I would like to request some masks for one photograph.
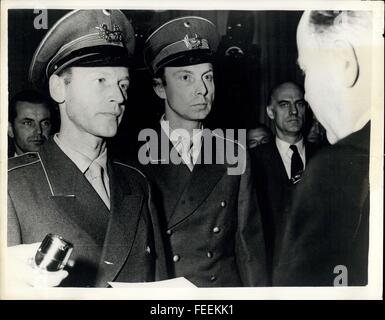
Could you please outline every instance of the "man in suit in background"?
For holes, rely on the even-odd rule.
[[[38,151],[43,144],[48,140],[51,132],[52,123],[51,119],[52,117],[50,105],[46,97],[36,91],[26,90],[18,93],[14,96],[12,98],[9,105],[8,128],[8,135],[11,143],[8,147],[8,157],[17,156],[27,152],[33,152]]]
[[[153,85],[156,94],[164,100],[165,112],[156,131],[157,139],[156,146],[160,146],[159,158],[151,157],[151,161],[142,167],[153,184],[154,195],[162,216],[167,259],[173,277],[185,277],[199,287],[207,287],[262,286],[267,284],[265,268],[265,255],[260,213],[255,199],[253,183],[250,178],[249,161],[245,147],[202,127],[202,123],[210,112],[215,93],[213,61],[219,39],[215,25],[202,17],[185,17],[173,20],[161,26],[147,39],[145,49],[145,61],[154,78]],[[235,174],[230,174],[235,164],[234,159],[226,158],[223,162],[215,160],[223,157],[224,150],[215,149],[214,142],[218,145],[225,144],[228,148],[239,152],[235,157],[242,170]],[[148,141],[143,147],[149,148],[149,155],[154,154]],[[181,161],[165,161],[168,155],[173,158]],[[206,156],[213,162],[205,162]],[[213,145],[208,144],[213,139]]]
[[[275,138],[271,142],[257,147],[251,150],[252,168],[253,179],[257,182],[257,198],[262,212],[265,235],[265,240],[267,247],[267,255],[270,269],[282,240],[282,234],[286,221],[293,188],[300,178],[310,157],[314,154],[316,146],[303,140],[303,131],[307,104],[304,98],[304,92],[300,86],[292,82],[285,82],[275,86],[271,92],[266,110],[268,116],[273,122],[276,134]]]
[[[317,118],[325,128],[331,146],[324,148],[313,158],[295,192],[289,222],[285,232],[283,248],[274,272],[274,285],[304,286],[367,285],[369,226],[369,163],[371,88],[372,80],[372,17],[370,11],[306,11],[301,18],[297,31],[297,41],[299,54],[298,63],[306,75],[305,82],[306,96]]]
[[[123,13],[118,10],[75,10],[66,15],[54,25],[41,42],[33,57],[30,68],[30,81],[41,88],[48,83],[51,96],[59,105],[61,120],[60,131],[37,152],[9,159],[8,182],[8,258],[10,269],[8,279],[13,287],[18,280],[21,284],[34,285],[92,287],[106,287],[108,281],[142,282],[165,278],[166,274],[163,247],[155,213],[151,207],[148,182],[139,170],[112,160],[107,153],[106,139],[116,134],[124,112],[129,82],[128,61],[134,50],[135,40],[133,28]],[[29,257],[33,257],[39,244],[48,233],[58,234],[74,245],[72,258],[76,264],[71,268],[55,272],[42,272],[27,263]]]

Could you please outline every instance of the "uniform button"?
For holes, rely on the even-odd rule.
[[[213,282],[217,280],[215,279],[217,279],[215,275],[211,275],[210,280],[211,281]]]
[[[220,207],[224,207],[222,208],[226,207],[227,204],[226,201],[221,201],[220,205],[222,206]]]
[[[210,258],[214,257],[213,256],[213,253],[210,251],[207,252],[207,257]]]
[[[211,230],[215,233],[219,233],[220,232],[220,228],[216,226]]]
[[[149,254],[151,253],[151,250],[149,246],[146,246],[146,253]]]
[[[176,262],[178,262],[180,260],[180,256],[178,255],[174,255],[173,257],[173,261]]]
[[[165,232],[169,235],[173,234],[172,233],[172,230],[170,229],[169,229]]]

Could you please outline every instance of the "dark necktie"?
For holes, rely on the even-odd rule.
[[[303,163],[298,151],[297,147],[295,145],[291,145],[290,148],[293,152],[291,159],[291,177],[292,179],[298,175],[302,170],[303,172]]]

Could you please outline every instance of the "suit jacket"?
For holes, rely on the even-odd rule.
[[[350,135],[334,145],[325,148],[315,156],[306,171],[302,180],[295,193],[289,222],[285,233],[283,249],[274,272],[274,285],[317,286],[332,286],[339,272],[334,273],[334,268],[341,265],[347,267],[348,285],[365,285],[367,280],[368,239],[369,233],[369,186],[368,181],[370,130],[370,122],[363,129]]]
[[[288,214],[288,210],[295,185],[293,185],[287,175],[284,164],[277,147],[275,139],[271,142],[259,146],[250,150],[252,165],[252,176],[256,183],[257,198],[261,209],[264,230],[268,264],[270,271],[276,255],[280,249],[284,228],[286,224]],[[304,141],[305,147],[306,167],[310,159],[318,149],[317,145],[310,143]]]
[[[157,159],[148,165],[144,165],[143,169],[153,184],[154,193],[157,198],[156,202],[161,212],[168,265],[174,277],[184,276],[199,287],[263,286],[267,284],[264,247],[260,213],[254,194],[254,188],[250,175],[249,159],[247,154],[245,170],[242,175],[229,175],[227,169],[235,162],[225,160],[223,164],[195,164],[192,173],[184,163],[178,165],[163,163]],[[159,127],[157,133],[166,138],[168,142],[167,148],[172,149],[172,145],[163,131]],[[201,154],[205,148],[205,139],[202,145]],[[246,149],[242,147],[243,156],[246,156]],[[215,156],[215,147],[209,151]],[[229,142],[234,148],[235,142]]]
[[[89,182],[76,166],[51,139],[36,153],[29,153],[9,160],[8,181],[8,246],[39,242],[49,233],[58,234],[74,244],[73,257],[76,265],[69,270],[69,275],[61,285],[66,286],[91,286],[106,287],[108,281],[121,281],[134,282],[150,281],[167,278],[164,256],[164,249],[161,239],[157,218],[150,201],[149,185],[141,172],[134,168],[108,159],[107,163],[110,182],[111,204],[110,212]]]

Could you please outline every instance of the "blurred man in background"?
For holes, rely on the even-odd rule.
[[[266,125],[262,124],[261,124],[256,127],[257,128],[249,129],[247,131],[247,144],[248,148],[253,148],[262,144],[268,143],[272,140],[273,136],[272,132],[271,131]]]
[[[52,126],[52,117],[50,105],[47,98],[37,91],[27,90],[20,92],[13,97],[10,102],[9,109],[8,134],[11,144],[9,145],[8,154],[9,157],[20,155],[27,152],[33,152],[38,151],[43,144],[47,141],[50,135]]]

